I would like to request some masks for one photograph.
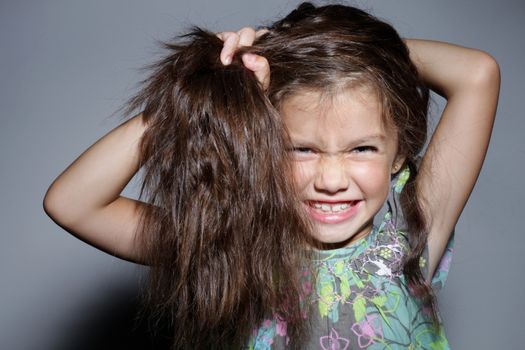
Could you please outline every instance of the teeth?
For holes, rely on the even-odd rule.
[[[348,204],[344,203],[342,204],[340,204],[332,206],[332,211],[334,212],[338,212],[344,210],[348,208]]]
[[[347,203],[337,204],[332,205],[325,203],[313,203],[313,207],[316,209],[320,209],[324,212],[332,212],[336,213],[345,210],[351,206]]]

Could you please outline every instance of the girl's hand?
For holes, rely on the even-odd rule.
[[[255,40],[267,32],[267,29],[261,29],[257,31],[250,27],[245,27],[236,32],[222,32],[216,35],[224,42],[224,45],[220,55],[221,62],[225,65],[229,65],[232,61],[233,56],[239,48],[252,45]],[[257,79],[261,84],[264,89],[268,88],[270,80],[270,68],[267,59],[261,56],[250,53],[245,53],[242,57],[243,64],[249,69],[253,71]]]

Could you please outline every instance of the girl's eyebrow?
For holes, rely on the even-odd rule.
[[[378,141],[383,142],[386,140],[386,136],[383,134],[371,134],[373,135],[369,135],[353,140],[352,139],[352,143],[356,143],[356,144],[360,143],[364,143],[374,141]]]
[[[355,139],[356,140],[351,140],[351,143],[364,143],[372,141],[380,141],[382,142],[386,140],[386,135],[382,134],[370,134],[372,135],[368,135]],[[308,138],[303,138],[302,135],[298,135],[290,134],[291,138],[296,139],[299,141],[305,142],[309,142]]]
[[[385,143],[387,138],[385,134],[372,134],[368,135],[352,140],[351,139],[346,147],[353,147],[353,146],[365,143],[374,142]],[[299,144],[306,147],[313,147],[317,144],[317,140],[312,140],[307,137],[302,137],[302,135],[291,135],[291,141],[295,144]]]

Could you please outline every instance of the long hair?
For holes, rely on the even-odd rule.
[[[407,47],[391,26],[358,9],[337,5],[317,7],[305,2],[284,18],[269,27],[269,32],[257,40],[255,45],[236,54],[231,65],[223,66],[218,59],[223,43],[213,34],[197,29],[173,42],[164,44],[169,54],[150,67],[153,73],[143,82],[143,88],[128,103],[128,112],[141,108],[148,126],[141,142],[141,164],[144,168],[141,196],[152,205],[145,209],[137,235],[139,246],[144,247],[142,260],[151,265],[146,301],[154,319],[166,324],[172,332],[173,348],[242,348],[254,328],[267,316],[276,314],[286,320],[292,347],[297,347],[308,328],[304,315],[304,296],[300,289],[300,267],[309,261],[307,246],[315,246],[308,221],[304,218],[294,187],[289,156],[286,151],[289,144],[278,110],[286,98],[305,89],[332,95],[355,83],[365,83],[372,87],[382,102],[384,122],[392,122],[398,135],[398,149],[412,173],[401,194],[401,206],[408,228],[410,250],[405,258],[403,271],[410,285],[410,290],[431,309],[434,322],[438,326],[436,299],[420,272],[419,261],[427,240],[427,228],[416,189],[418,176],[415,160],[423,148],[427,135],[428,92],[410,59]],[[271,77],[268,91],[263,91],[252,73],[244,67],[239,57],[246,50],[265,56],[270,61]]]
[[[305,326],[300,304],[303,297],[299,288],[300,266],[305,263],[309,242],[308,224],[300,213],[291,181],[290,164],[286,150],[288,143],[281,119],[257,81],[253,73],[244,67],[237,55],[230,66],[223,66],[218,57],[223,44],[214,34],[195,28],[192,32],[164,46],[169,52],[163,59],[150,66],[152,73],[143,83],[143,87],[128,103],[128,112],[142,107],[147,129],[141,141],[141,164],[144,168],[142,189],[139,196],[152,205],[144,211],[137,237],[143,250],[141,260],[151,266],[145,304],[153,316],[154,325],[164,324],[172,332],[173,348],[203,349],[240,348],[249,336],[252,329],[270,314],[276,314],[289,321],[289,331],[299,338]]]
[[[260,38],[254,50],[268,59],[271,69],[269,96],[274,106],[279,109],[285,99],[302,91],[315,91],[326,95],[337,94],[356,84],[365,84],[374,89],[382,104],[384,122],[393,127],[398,137],[398,153],[406,157],[404,165],[410,169],[411,174],[400,195],[400,203],[407,230],[410,249],[403,262],[403,271],[408,283],[409,291],[429,308],[435,328],[439,327],[436,297],[422,275],[419,262],[427,241],[427,224],[417,190],[417,160],[427,138],[427,118],[429,99],[429,91],[422,81],[415,66],[410,59],[408,48],[392,26],[357,8],[340,5],[316,7],[310,3],[302,3],[286,17],[270,26],[267,34]]]

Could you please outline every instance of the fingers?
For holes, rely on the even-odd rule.
[[[255,32],[255,38],[258,38],[265,34],[269,32],[269,30],[265,28],[262,28]]]
[[[238,47],[240,38],[238,34],[233,32],[223,32],[216,35],[224,42],[223,47],[220,54],[220,58],[221,62],[225,65],[229,65],[231,62],[234,54]]]
[[[268,87],[270,82],[270,67],[268,61],[265,57],[257,55],[250,53],[245,53],[242,57],[243,64],[249,69],[253,71],[257,79],[265,91]]]
[[[268,32],[268,29],[261,29],[256,32],[252,27],[245,27],[237,32],[224,32],[217,34],[217,37],[221,39],[224,43],[220,55],[221,64],[227,65],[231,64],[235,52],[240,48],[244,46],[251,46],[256,39]],[[261,56],[250,53],[246,53],[242,57],[243,64],[249,69],[253,71],[257,79],[264,89],[268,88],[270,80],[270,68],[267,59]]]
[[[251,46],[253,43],[256,37],[256,33],[254,29],[250,27],[245,27],[240,30],[237,33],[239,37],[239,47],[246,46]]]
[[[235,51],[241,47],[246,46],[251,46],[256,38],[257,34],[253,28],[249,27],[245,27],[236,32],[223,32],[216,35],[224,42],[223,48],[220,55],[221,62],[225,65],[229,65],[231,62]]]

